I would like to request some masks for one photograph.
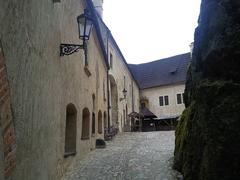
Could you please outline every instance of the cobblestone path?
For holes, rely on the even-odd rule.
[[[107,149],[97,149],[91,152],[82,160],[73,164],[69,171],[64,179],[67,180],[137,180],[172,180],[177,179],[178,173],[171,168],[172,164],[174,145],[174,131],[164,131],[159,132],[155,132],[127,133],[119,134],[114,140],[107,143]]]

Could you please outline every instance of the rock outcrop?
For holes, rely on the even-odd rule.
[[[186,110],[184,111],[176,131],[176,141],[174,167],[181,172],[186,180],[220,180],[239,179],[240,175],[240,1],[236,0],[202,0],[200,17],[199,18],[199,25],[195,32],[195,38],[192,62],[188,72],[185,95]]]

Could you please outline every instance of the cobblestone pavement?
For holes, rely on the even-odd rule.
[[[73,164],[63,180],[134,180],[172,180],[176,179],[179,174],[175,171],[171,169],[172,165],[174,146],[174,131],[163,131],[159,132],[152,132],[130,133],[126,133],[120,134],[113,140],[107,143],[107,149],[97,149],[91,152],[82,160]]]

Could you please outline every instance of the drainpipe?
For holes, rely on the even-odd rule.
[[[131,81],[132,87],[132,112],[134,112],[134,98],[133,85],[133,80]]]
[[[110,96],[109,81],[109,69],[111,68],[108,68],[107,71],[107,113],[108,119],[107,117],[108,121],[108,134],[110,131],[110,107],[111,109],[110,104]],[[109,64],[109,35],[110,33],[108,29],[107,34],[107,58]]]

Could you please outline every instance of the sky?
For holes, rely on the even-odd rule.
[[[113,35],[124,56],[128,63],[136,64],[148,62],[172,56],[188,52],[190,51],[189,43],[193,42],[194,36],[194,31],[196,27],[200,9],[200,0],[104,0],[103,9],[103,18]]]

